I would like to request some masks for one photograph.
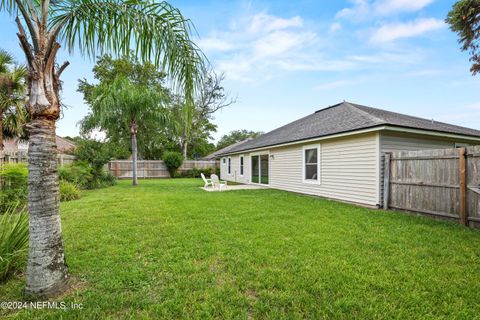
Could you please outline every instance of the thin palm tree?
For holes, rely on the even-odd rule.
[[[16,65],[13,56],[4,50],[0,49],[0,152],[4,147],[4,138],[18,138],[22,136],[24,132],[23,128],[26,121],[26,112],[24,108],[25,103],[26,83],[26,78],[27,72],[25,67]]]
[[[61,86],[60,77],[69,63],[56,64],[56,57],[62,43],[70,51],[77,47],[81,53],[92,58],[97,54],[110,53],[127,55],[133,43],[133,49],[137,56],[143,60],[148,60],[163,68],[176,88],[181,89],[192,105],[196,85],[201,79],[201,68],[204,58],[197,46],[191,40],[192,27],[190,22],[184,18],[178,10],[165,2],[158,3],[148,0],[72,0],[60,1],[38,0],[0,0],[0,10],[5,10],[15,17],[18,29],[18,37],[27,61],[28,77],[28,93],[26,107],[30,117],[27,127],[29,136],[29,193],[28,202],[30,222],[30,243],[26,275],[26,294],[32,296],[52,296],[67,289],[68,272],[65,262],[59,210],[59,199],[55,136],[55,124],[61,113],[61,108],[59,92]]]
[[[90,106],[92,111],[81,123],[83,132],[88,132],[94,129],[107,130],[115,126],[119,130],[127,130],[130,134],[131,139],[133,182],[134,186],[138,185],[137,170],[137,137],[140,128],[144,127],[147,122],[159,125],[167,125],[170,123],[167,110],[162,106],[162,102],[167,98],[164,93],[142,84],[134,84],[125,77],[119,76],[114,79],[112,83],[103,83],[94,88],[92,95],[94,98]]]

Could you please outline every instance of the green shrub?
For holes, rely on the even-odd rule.
[[[102,188],[115,185],[117,180],[117,178],[110,173],[108,173],[104,171],[99,175],[94,177],[92,181],[88,184],[87,189],[95,189]]]
[[[163,160],[170,174],[170,177],[175,177],[175,174],[178,168],[182,165],[183,161],[182,153],[176,152],[166,151],[163,156]]]
[[[60,190],[60,201],[69,201],[79,199],[81,195],[80,196],[80,191],[78,187],[74,184],[70,182],[61,179],[59,188]]]
[[[26,253],[28,248],[29,230],[28,214],[23,206],[20,210],[18,206],[11,206],[0,215],[0,281],[4,281],[11,273],[23,267],[26,259]]]
[[[6,211],[6,208],[11,206],[20,204],[21,205],[26,203],[28,191],[28,169],[27,165],[23,163],[17,164],[6,164],[0,167],[0,212]]]
[[[188,178],[200,178],[202,173],[207,177],[208,177],[213,174],[215,174],[217,173],[217,169],[215,168],[193,168],[182,172],[181,177]]]
[[[104,167],[95,169],[88,163],[84,161],[76,161],[72,164],[63,166],[58,168],[60,180],[69,182],[75,184],[78,188],[83,189],[95,189],[115,185],[117,179],[111,174],[106,172],[103,168]]]
[[[122,149],[117,145],[119,144],[108,142],[101,142],[94,140],[82,140],[77,142],[77,147],[75,154],[78,160],[87,164],[91,167],[92,178],[87,188],[92,189],[100,188],[113,185],[116,183],[116,179],[110,174],[105,172],[104,166],[113,158],[124,157],[128,157],[128,153],[124,155]]]
[[[93,175],[92,171],[93,171],[92,167],[88,163],[81,161],[75,161],[74,163],[67,165],[62,166],[58,168],[59,176],[60,180],[66,181],[74,184],[82,189],[88,189],[91,184],[93,180]]]

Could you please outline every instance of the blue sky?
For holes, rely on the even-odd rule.
[[[226,73],[225,89],[238,99],[236,104],[216,114],[214,122],[218,125],[218,132],[214,135],[215,139],[232,130],[241,129],[268,131],[325,107],[345,100],[394,111],[480,129],[480,77],[471,77],[467,53],[460,52],[456,37],[443,22],[454,1],[426,0],[363,0],[341,1],[312,0],[288,1],[200,1],[184,0],[171,2],[195,23],[199,35],[198,42],[217,71]],[[75,53],[71,56],[61,51],[58,62],[69,60],[72,64],[63,74],[63,101],[68,106],[58,124],[58,135],[78,135],[77,122],[89,111],[76,91],[78,78],[90,79],[93,62]],[[2,31],[0,46],[13,52],[21,62],[23,57],[17,43],[13,19],[0,13],[0,27]]]

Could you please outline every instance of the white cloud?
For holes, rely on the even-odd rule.
[[[250,23],[247,29],[248,32],[255,34],[261,32],[267,32],[279,30],[286,29],[294,27],[301,27],[303,24],[303,20],[301,17],[297,16],[287,19],[266,14],[262,13],[261,14],[257,14],[252,18]]]
[[[398,23],[382,25],[382,26],[373,32],[370,38],[371,41],[377,43],[391,42],[397,40],[397,39],[408,38],[419,36],[429,32],[443,28],[445,25],[443,21],[438,19],[432,18],[426,18],[422,19],[417,19],[417,20],[404,23]]]
[[[356,20],[364,20],[372,17],[373,16],[384,16],[404,12],[415,12],[421,10],[436,0],[375,0],[371,1],[367,0],[351,0],[352,6],[339,11],[336,16],[339,18],[350,18]]]
[[[317,90],[329,90],[347,86],[354,84],[352,81],[342,80],[337,80],[339,81],[334,81],[326,83],[321,84],[315,87],[314,89]]]
[[[341,18],[347,18],[354,17],[358,18],[370,14],[371,10],[371,6],[368,1],[369,0],[352,0],[353,6],[348,8],[345,8],[339,11],[336,15],[336,17]]]
[[[317,39],[316,33],[304,27],[303,19],[297,16],[286,18],[260,13],[232,23],[230,30],[215,33],[201,41],[199,47],[207,51],[216,53],[222,56],[216,60],[216,66],[219,71],[225,72],[230,79],[248,81],[254,78],[248,74],[261,69],[266,70],[270,65],[283,70],[292,68],[286,61],[300,61],[295,58],[306,51],[311,52],[311,46],[315,46]],[[257,78],[266,77],[265,72],[260,77],[257,73]]]
[[[300,47],[311,41],[315,38],[315,34],[311,32],[302,32],[298,33],[282,31],[275,31],[264,36],[255,41],[253,51],[255,57],[260,58],[260,57],[277,56],[299,47]]]
[[[435,1],[433,0],[377,0],[374,5],[376,12],[380,14],[385,15],[398,12],[414,12],[422,9]]]
[[[338,31],[342,29],[342,25],[340,23],[334,22],[336,23],[332,23],[329,28],[329,32],[333,33],[334,32]]]
[[[339,44],[335,32],[324,32],[320,35],[299,17],[286,18],[260,13],[233,20],[227,30],[214,30],[209,37],[200,40],[200,47],[209,53],[210,60],[219,72],[225,72],[228,79],[249,82],[263,81],[276,76],[281,72],[336,71],[371,70],[387,65],[412,65],[423,59],[423,54],[417,50],[410,48],[406,51],[389,49],[379,51],[377,48],[373,51],[364,47],[356,49],[357,54],[351,54],[352,50],[344,50]],[[329,29],[335,31],[343,27],[338,23],[334,22]]]

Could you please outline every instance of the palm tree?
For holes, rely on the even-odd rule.
[[[133,186],[138,185],[137,172],[137,136],[139,132],[139,128],[145,127],[144,124],[148,122],[154,122],[161,125],[169,124],[168,114],[161,104],[166,98],[163,92],[154,89],[142,84],[136,84],[129,81],[126,77],[119,76],[114,79],[112,83],[103,83],[94,88],[92,94],[93,99],[90,106],[92,111],[82,122],[82,131],[88,132],[94,129],[100,129],[107,130],[113,128],[120,130],[126,130],[130,133],[131,141],[133,177]]]
[[[17,35],[26,58],[28,73],[28,91],[26,107],[30,117],[27,127],[29,135],[29,191],[28,202],[30,222],[30,233],[29,254],[26,273],[26,294],[32,296],[52,296],[67,289],[68,272],[65,262],[59,210],[59,197],[55,137],[55,124],[61,113],[61,108],[59,92],[61,87],[60,76],[69,63],[56,64],[56,57],[62,43],[70,51],[77,47],[81,53],[92,58],[98,53],[128,54],[133,43],[136,55],[144,61],[149,60],[158,66],[162,66],[176,88],[182,89],[192,105],[196,85],[201,79],[200,71],[204,59],[199,49],[191,40],[191,23],[182,16],[179,10],[164,2],[157,3],[149,0],[72,0],[60,1],[38,0],[0,0],[0,10],[5,10],[15,17],[18,29]]]
[[[18,66],[14,64],[13,56],[4,50],[0,49],[0,151],[3,150],[4,144],[3,145],[4,138],[17,138],[22,136],[24,132],[23,129],[26,119],[26,112],[24,108],[25,103],[26,81],[26,68],[22,66]]]

